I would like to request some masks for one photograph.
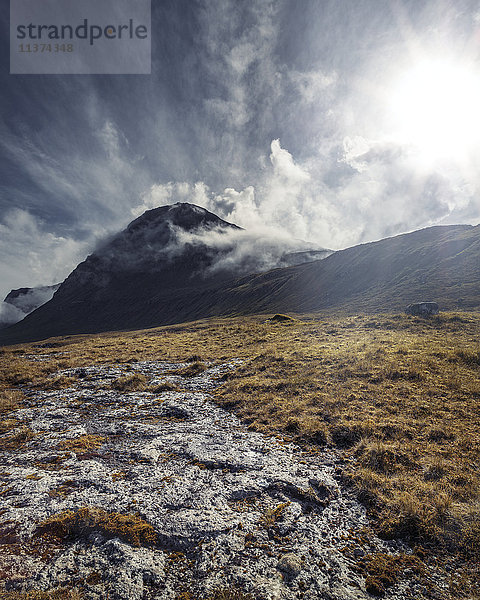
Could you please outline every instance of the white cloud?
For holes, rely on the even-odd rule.
[[[3,298],[12,288],[25,287],[33,287],[39,285],[51,285],[63,280],[69,273],[85,256],[92,244],[92,240],[81,242],[52,233],[43,229],[42,225],[27,211],[20,209],[15,209],[6,214],[0,225],[0,254],[3,260],[0,266],[0,279],[3,284],[0,293]]]
[[[16,307],[8,303],[4,302],[0,302],[0,328],[13,324],[19,321],[25,317],[25,313]]]
[[[310,175],[304,169],[295,163],[291,154],[285,149],[281,148],[280,141],[277,139],[272,141],[270,159],[273,166],[275,175],[276,175],[292,183],[300,183],[310,180]]]
[[[298,91],[303,101],[307,103],[311,103],[319,100],[324,94],[327,89],[335,86],[338,78],[337,74],[333,72],[327,74],[321,71],[310,71],[308,72],[292,71],[289,74],[290,79]]]

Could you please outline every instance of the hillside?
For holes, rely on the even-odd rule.
[[[480,226],[459,225],[429,228],[336,252],[324,260],[285,269],[280,269],[245,279],[238,285],[229,289],[226,304],[248,313],[275,311],[308,312],[334,308],[354,312],[403,311],[406,305],[414,301],[431,299],[439,302],[441,309],[472,309],[480,307]]]

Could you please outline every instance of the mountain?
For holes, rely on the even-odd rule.
[[[180,203],[146,212],[77,267],[62,284],[51,300],[37,309],[22,321],[0,332],[0,344],[37,340],[57,335],[143,328],[212,316],[275,312],[311,312],[326,309],[356,312],[403,311],[407,304],[421,300],[436,300],[443,309],[480,308],[480,228],[466,225],[432,227],[335,252],[321,260],[260,272],[260,266],[266,264],[260,256],[256,256],[253,240],[249,252],[238,250],[244,231],[195,205]]]
[[[28,314],[51,299],[61,284],[56,284],[51,286],[42,286],[31,288],[20,288],[11,290],[7,295],[4,300],[0,310],[0,328],[8,326],[21,320]]]
[[[249,277],[244,280],[241,285],[229,290],[228,304],[243,312],[311,312],[328,309],[357,312],[403,311],[408,303],[424,300],[438,301],[441,310],[480,309],[480,226],[456,225],[452,226],[436,226],[335,252],[323,260]]]
[[[310,250],[284,253],[279,262],[279,267],[285,267],[292,266],[323,259],[332,254],[334,251],[326,249],[319,250]]]
[[[236,278],[274,266],[291,264],[323,256],[331,251],[322,250],[299,253],[286,252],[281,242],[269,240],[253,240],[239,227],[223,220],[203,208],[187,203],[178,203],[148,211],[128,225],[126,229],[112,238],[77,267],[60,286],[52,300],[19,323],[2,332],[0,342],[11,342],[21,339],[38,339],[66,333],[80,333],[145,327],[195,318],[200,315],[218,315],[216,300],[219,291]],[[297,247],[309,247],[307,243],[298,243]]]

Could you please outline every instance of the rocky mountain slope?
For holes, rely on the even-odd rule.
[[[180,203],[148,211],[79,265],[62,284],[51,301],[38,308],[21,322],[0,332],[0,344],[42,339],[57,335],[143,328],[213,316],[270,312],[310,312],[327,309],[374,312],[403,310],[408,303],[423,300],[436,300],[442,309],[467,309],[480,307],[480,228],[465,225],[434,227],[354,247],[328,255],[328,251],[286,253],[272,258],[272,250],[243,237],[241,229],[194,205]],[[294,264],[284,268],[270,269],[277,264]],[[325,259],[304,262],[319,257]]]

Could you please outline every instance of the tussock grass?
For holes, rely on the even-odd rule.
[[[0,389],[0,416],[15,409],[19,407],[23,399],[23,395],[20,391],[12,389]]]
[[[136,547],[154,545],[158,539],[153,527],[138,515],[124,514],[113,512],[107,512],[98,508],[83,507],[75,512],[69,510],[52,516],[37,527],[36,534],[40,536],[52,537],[60,540],[64,540],[81,537],[86,537],[95,530],[109,538],[118,537],[124,541]]]
[[[104,443],[106,438],[102,436],[85,434],[73,439],[61,441],[58,445],[58,449],[64,451],[70,451],[79,454],[83,454],[99,448]]]
[[[110,384],[112,388],[118,391],[126,392],[143,391],[147,388],[148,382],[148,378],[144,374],[138,373],[133,374],[118,378]]]
[[[160,393],[168,391],[178,391],[179,387],[167,381],[163,381],[155,385],[152,385],[148,387],[148,391],[154,393]]]
[[[34,433],[29,427],[23,426],[13,431],[12,435],[10,435],[0,439],[0,450],[7,451],[11,451],[19,449],[25,445],[29,441],[34,437]]]
[[[84,595],[76,589],[66,588],[57,588],[47,591],[36,591],[34,590],[26,592],[0,592],[0,600],[84,600]]]
[[[170,371],[170,374],[174,375],[178,375],[185,378],[188,378],[196,376],[204,372],[208,368],[203,362],[195,361],[187,365],[186,367]]]
[[[358,570],[366,577],[365,582],[366,591],[375,596],[383,596],[386,590],[400,579],[407,568],[411,572],[421,574],[424,569],[424,563],[416,556],[405,554],[400,554],[395,556],[388,554],[379,553],[365,556],[358,564]]]
[[[292,322],[296,319],[294,319],[288,315],[287,315],[279,313],[271,317],[267,322],[274,323],[287,323]]]

